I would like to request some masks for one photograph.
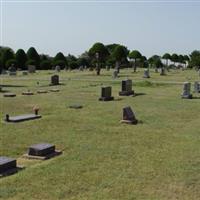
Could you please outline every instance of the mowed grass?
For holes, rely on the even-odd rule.
[[[1,108],[0,149],[0,155],[13,157],[18,159],[18,164],[27,168],[14,175],[0,179],[0,198],[14,200],[30,199],[53,200],[59,199],[76,200],[112,200],[116,199],[131,200],[137,199],[154,200],[178,199],[183,200],[198,200],[200,195],[200,95],[194,94],[197,98],[190,100],[184,100],[180,98],[182,88],[182,84],[170,84],[170,82],[179,82],[200,80],[194,71],[172,71],[163,77],[151,71],[152,78],[146,82],[142,77],[142,70],[135,74],[128,70],[122,70],[120,78],[115,80],[111,78],[112,71],[102,71],[102,75],[97,77],[94,72],[59,72],[63,85],[58,86],[60,92],[56,93],[38,94],[31,96],[22,96],[21,92],[29,89],[35,92],[39,89],[51,89],[48,85],[52,72],[40,72],[33,75],[12,77],[4,76],[1,81],[3,85],[7,85],[4,90],[17,93],[17,97],[11,98],[0,97]],[[63,150],[63,155],[46,161],[34,161],[23,159],[22,156],[30,145],[42,142],[47,142],[55,144],[57,148]],[[30,113],[34,105],[39,105],[42,119],[13,124],[4,123],[3,119],[6,113],[13,115]],[[141,123],[136,126],[119,124],[122,114],[123,106],[131,106]],[[142,94],[135,97],[119,97],[117,93],[121,90],[120,81],[127,77],[132,78],[135,92]],[[112,86],[115,101],[107,102],[98,102],[101,85],[108,85]],[[67,107],[72,104],[82,104],[84,109],[74,110]]]

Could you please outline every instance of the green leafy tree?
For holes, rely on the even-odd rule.
[[[19,49],[19,51],[18,49],[15,55],[15,58],[17,63],[17,67],[18,67],[24,70],[26,69],[26,64],[27,58],[26,54],[23,49]]]
[[[14,59],[14,52],[11,48],[7,48],[7,47],[3,49],[2,48],[1,58],[3,67],[7,68],[6,67],[7,60],[8,61],[12,59]]]
[[[134,72],[136,72],[137,68],[137,60],[141,59],[142,57],[141,53],[139,51],[135,50],[131,51],[129,54],[129,58],[134,60],[134,64],[133,69],[134,67]]]
[[[96,60],[96,69],[97,75],[100,75],[101,66],[104,62],[105,64],[106,58],[107,58],[109,54],[108,50],[104,45],[104,44],[97,42],[99,43],[95,43],[89,50],[89,54],[92,59],[92,60]]]
[[[40,63],[40,57],[35,48],[34,47],[30,47],[28,51],[27,52],[27,60],[34,60],[35,65],[38,67]]]
[[[6,65],[6,67],[7,69],[12,66],[16,68],[17,68],[17,61],[14,59],[9,59],[11,60],[7,60]]]
[[[120,67],[120,64],[127,59],[127,58],[129,51],[130,50],[126,49],[128,48],[122,45],[118,45],[118,47],[117,45],[113,51],[112,55],[111,55],[114,60],[116,64],[116,67],[119,74]]]
[[[174,53],[175,54],[172,54],[171,59],[172,63],[173,61],[175,66],[176,64],[179,60],[179,59],[178,55]]]
[[[166,53],[161,57],[166,60],[166,63],[165,63],[168,68],[169,62],[170,58],[171,60],[171,55],[168,53]]]
[[[67,64],[67,62],[66,58],[62,52],[58,52],[60,53],[57,53],[53,60],[53,64],[54,66],[58,65],[62,68],[65,68]]]
[[[196,50],[192,52],[190,56],[189,66],[192,67],[194,67],[196,69],[200,69],[200,51]]]
[[[44,70],[48,70],[52,68],[51,61],[49,60],[42,60],[40,63],[40,69]]]

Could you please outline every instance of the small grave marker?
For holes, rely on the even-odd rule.
[[[24,157],[32,159],[39,159],[44,160],[61,154],[62,152],[63,151],[56,150],[55,145],[54,145],[47,143],[38,143],[40,144],[36,144],[29,147],[28,152],[28,153],[24,155]]]
[[[7,97],[16,97],[16,94],[14,93],[6,93],[2,96]]]
[[[195,83],[194,81],[194,92],[196,93],[200,93],[200,83],[196,81]]]
[[[28,72],[31,73],[35,73],[36,69],[37,68],[33,65],[28,65]]]
[[[149,71],[150,70],[146,69],[145,68],[143,78],[150,78]]]
[[[135,116],[135,115],[132,110],[131,107],[127,106],[129,107],[124,107],[123,110],[123,120],[122,118],[121,123],[133,124],[137,124],[138,122],[138,121]]]

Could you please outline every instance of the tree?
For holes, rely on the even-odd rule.
[[[4,48],[2,51],[2,53],[1,58],[3,67],[6,67],[6,64],[8,60],[14,59],[14,51],[10,48]]]
[[[99,43],[95,43],[89,50],[89,55],[93,58],[91,59],[95,59],[96,61],[96,69],[97,75],[100,75],[100,72],[102,63],[105,63],[106,58],[108,57],[109,53],[107,49],[104,45],[104,44],[97,42]]]
[[[177,63],[179,58],[177,54],[174,53],[175,54],[172,54],[171,59],[172,63],[173,61],[175,66],[176,64]]]
[[[62,52],[58,52],[60,53],[57,53],[53,60],[53,64],[54,66],[58,65],[63,68],[65,68],[66,64],[67,66],[67,61],[65,57]]]
[[[17,61],[14,59],[9,59],[11,60],[7,60],[6,65],[6,67],[7,69],[12,66],[15,68],[17,67]]]
[[[134,67],[134,72],[136,72],[137,66],[137,62],[136,64],[137,60],[138,60],[142,58],[142,56],[140,52],[136,50],[134,50],[129,53],[129,58],[134,60],[134,64],[133,69]]]
[[[17,67],[24,69],[26,69],[26,64],[27,58],[26,54],[23,49],[19,49],[19,51],[18,49],[15,55],[15,58],[17,63]]]
[[[161,57],[166,60],[166,65],[168,68],[168,62],[171,58],[171,55],[168,53],[166,53]]]
[[[38,66],[39,66],[40,62],[40,57],[35,48],[34,47],[30,47],[28,51],[27,52],[27,60],[34,60],[35,65]]]
[[[40,69],[47,70],[51,69],[52,68],[51,63],[51,61],[49,60],[42,60],[40,63]]]
[[[197,68],[195,69],[200,69],[200,51],[196,50],[192,52],[190,56],[189,66],[192,67]]]
[[[111,55],[113,59],[114,59],[116,64],[116,68],[118,71],[119,74],[120,66],[121,62],[124,60],[126,60],[129,52],[127,48],[127,47],[120,45],[118,45],[118,47],[117,45],[113,51],[112,55]]]
[[[190,59],[188,55],[184,55],[183,58],[184,56],[185,68],[187,64],[190,60]]]

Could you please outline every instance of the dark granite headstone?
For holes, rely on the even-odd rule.
[[[2,156],[1,158],[0,156],[0,174],[2,174],[9,170],[15,169],[17,167],[16,160],[16,159],[6,157]]]
[[[134,91],[132,89],[132,80],[128,80],[130,79],[126,80],[123,80],[121,84],[121,90],[123,90],[119,92],[120,97],[121,96],[125,96],[134,95]]]
[[[114,99],[115,98],[111,96],[112,92],[112,88],[110,87],[102,87],[101,90],[101,97],[98,99],[101,101],[110,101]]]
[[[58,75],[55,75],[51,76],[51,85],[59,85],[59,76]]]
[[[123,119],[120,121],[124,123],[137,124],[138,122],[138,121],[135,116],[135,115],[132,110],[131,107],[127,106],[129,107],[124,107],[123,110]]]
[[[187,82],[185,82],[183,86],[183,89],[182,98],[187,99],[192,99],[192,94],[190,93],[191,87],[191,83]]]
[[[39,143],[41,144],[37,144],[30,146],[28,151],[28,155],[37,156],[45,156],[51,154],[55,152],[55,145],[50,144],[46,143]]]

